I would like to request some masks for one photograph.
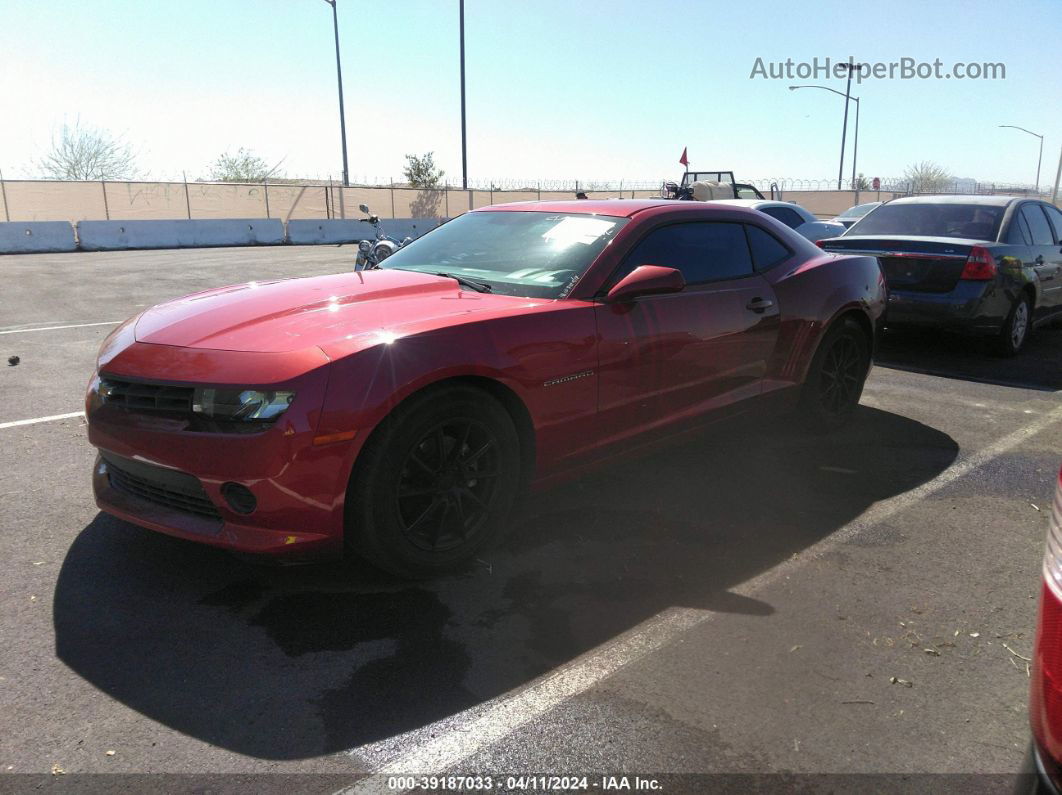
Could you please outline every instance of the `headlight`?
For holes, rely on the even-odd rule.
[[[376,244],[373,250],[374,257],[376,258],[377,262],[384,260],[394,252],[394,245],[386,241],[383,241]]]
[[[363,253],[367,253],[371,251],[372,245],[369,241],[365,240],[359,241],[358,247],[359,251]]]
[[[289,391],[263,391],[244,389],[236,389],[196,388],[193,395],[192,408],[193,413],[223,421],[269,422],[278,418],[288,408],[296,393]]]

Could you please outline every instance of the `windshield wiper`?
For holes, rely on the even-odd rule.
[[[472,280],[465,277],[450,273],[444,272],[436,272],[433,274],[442,277],[454,279],[461,285],[466,286],[483,293],[492,292],[492,286],[485,283]]]

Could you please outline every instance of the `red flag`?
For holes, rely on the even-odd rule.
[[[682,154],[678,162],[684,166],[688,167],[689,163],[688,164],[687,149],[688,148],[684,147]]]

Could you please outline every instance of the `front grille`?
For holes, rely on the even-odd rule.
[[[107,376],[101,380],[100,390],[105,403],[136,411],[149,411],[191,414],[194,388],[123,380]]]
[[[199,480],[192,475],[109,455],[103,455],[110,484],[116,490],[174,510],[221,521],[220,514],[203,489]]]

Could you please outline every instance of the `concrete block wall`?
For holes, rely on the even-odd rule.
[[[107,250],[266,245],[276,245],[285,242],[285,232],[282,222],[277,219],[211,219],[207,220],[186,220],[80,221],[76,227],[81,250]]]
[[[40,253],[74,251],[76,247],[74,228],[68,221],[44,221],[42,222],[0,222],[0,253]]]

